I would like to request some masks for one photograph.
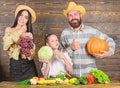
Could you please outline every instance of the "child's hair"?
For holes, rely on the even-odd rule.
[[[46,34],[45,39],[45,46],[46,44],[47,42],[48,44],[49,37],[52,35],[56,35],[53,33],[49,33],[51,34]]]
[[[45,36],[45,46],[47,42],[48,43],[50,35],[51,37],[51,35],[55,35],[58,36],[56,34],[53,33],[47,34]],[[63,51],[62,47],[58,46],[60,47],[57,49],[61,50],[62,49]],[[59,38],[58,37],[58,39],[59,39]]]

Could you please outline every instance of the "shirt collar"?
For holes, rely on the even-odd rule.
[[[82,27],[78,30],[82,32],[83,30],[84,32],[84,24],[82,24]],[[75,31],[72,27],[70,27],[72,31],[76,32]]]

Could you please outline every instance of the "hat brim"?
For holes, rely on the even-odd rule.
[[[81,5],[76,5],[76,3],[72,2],[70,2],[67,9],[65,11],[64,9],[64,14],[66,18],[68,14],[68,13],[72,11],[78,11],[83,15],[87,14],[86,13],[86,9]]]
[[[36,15],[35,11],[31,8],[25,5],[20,5],[16,8],[15,13],[15,17],[16,17],[19,11],[25,9],[29,11],[31,13],[32,17],[32,22],[33,24],[36,20]]]

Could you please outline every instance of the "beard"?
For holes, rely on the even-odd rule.
[[[82,24],[82,20],[80,19],[71,19],[73,20],[69,21],[69,23],[73,28],[77,28]],[[73,21],[76,20],[76,22]]]

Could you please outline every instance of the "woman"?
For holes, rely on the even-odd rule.
[[[39,61],[42,62],[43,62],[43,64],[42,69],[41,69],[45,79],[51,77],[56,77],[57,74],[64,73],[64,72],[67,73],[65,72],[70,73],[72,72],[72,63],[70,58],[67,53],[67,52],[60,51],[58,50],[59,46],[59,41],[56,35],[54,34],[50,34],[46,36],[46,40],[45,41],[47,46],[51,47],[53,51],[54,55],[53,56],[50,60],[44,60],[44,58],[43,57],[39,57]]]
[[[32,23],[34,23],[36,19],[36,15],[34,11],[34,10],[29,7],[25,5],[20,5],[16,8],[15,15],[15,19],[14,23],[12,27],[7,27],[5,30],[5,34],[3,38],[3,49],[7,51],[9,55],[10,59],[10,80],[13,81],[22,81],[26,79],[32,78],[33,76],[37,76],[37,72],[35,67],[35,63],[34,62],[33,57],[35,53],[35,44],[33,43],[34,47],[30,50],[31,54],[29,57],[26,57],[21,51],[21,47],[17,44],[18,40],[24,37],[29,37],[32,41],[33,42],[33,36]]]

